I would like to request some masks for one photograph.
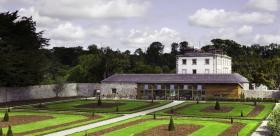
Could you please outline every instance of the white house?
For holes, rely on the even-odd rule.
[[[191,53],[187,53],[183,55],[178,55],[177,58],[176,66],[177,68],[177,74],[231,74],[232,72],[232,68],[231,70],[232,61],[230,56],[220,54],[208,53],[193,52]]]

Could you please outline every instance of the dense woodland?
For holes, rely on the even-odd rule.
[[[127,50],[123,52],[116,50],[111,50],[110,45],[101,48],[93,44],[86,49],[79,47],[68,48],[62,47],[55,47],[51,49],[47,49],[49,39],[43,37],[43,32],[36,32],[36,23],[30,18],[18,16],[17,12],[0,13],[0,86],[23,86],[41,84],[48,84],[70,82],[79,82],[83,83],[92,82],[99,82],[103,79],[115,73],[176,73],[176,55],[183,54],[192,49],[186,40],[179,43],[174,43],[170,45],[164,45],[159,42],[152,42],[145,51],[140,48],[132,52]],[[232,57],[233,63],[233,71],[241,74],[246,77],[252,82],[259,84],[264,84],[268,86],[272,89],[278,88],[280,83],[280,44],[258,45],[241,45],[233,40],[213,39],[210,45],[206,45],[198,50],[206,52],[215,50],[219,50]],[[164,47],[171,46],[171,52],[164,52]]]

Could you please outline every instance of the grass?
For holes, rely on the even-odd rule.
[[[175,117],[174,120],[175,124],[188,124],[199,125],[203,127],[191,134],[191,136],[215,136],[220,134],[226,130],[227,128],[231,127],[231,124],[227,123],[223,123],[230,120],[226,119],[228,120],[222,119],[204,119],[200,118],[180,117]],[[140,133],[151,128],[164,124],[168,125],[169,121],[169,117],[160,117],[164,119],[160,120],[150,120],[134,125],[117,130],[104,134],[104,136],[130,136],[135,134]],[[239,133],[240,136],[245,136],[250,135],[253,130],[258,126],[259,121],[255,120],[233,120],[236,122],[240,122],[246,124],[245,126]],[[87,132],[90,133],[96,132],[98,131],[125,123],[139,119],[148,118],[153,118],[150,116],[146,116],[144,117],[140,117],[120,122],[100,127],[88,130]],[[73,136],[79,136],[84,134],[86,132],[79,132],[81,133],[77,133],[70,135]]]
[[[31,112],[17,111],[13,111],[9,113],[10,116],[23,115],[32,115],[51,116],[54,118],[50,119],[39,121],[23,124],[16,125],[12,126],[13,132],[16,133],[21,133],[34,130],[41,129],[57,125],[61,125],[67,123],[84,119],[88,118],[87,117],[83,115],[77,115],[66,113],[68,114],[58,113],[53,113]],[[40,134],[52,132],[65,129],[68,128],[74,127],[76,126],[94,122],[106,119],[113,117],[115,117],[115,115],[109,114],[108,115],[104,114],[99,114],[103,117],[95,120],[94,120],[83,122],[76,124],[72,124],[68,126],[62,126],[48,130],[37,133],[36,134],[40,135]],[[7,129],[8,128],[3,128],[4,133],[6,133]],[[2,119],[2,117],[4,112],[0,112],[0,115]],[[34,134],[29,134],[32,135],[36,135]]]
[[[235,102],[220,102],[221,109],[223,107],[230,107],[234,108],[230,111],[228,112],[203,112],[202,110],[206,108],[212,106],[212,108],[215,104],[215,102],[211,101],[209,102],[204,102],[206,103],[199,102],[201,103],[197,104],[194,102],[186,102],[178,106],[173,108],[176,113],[176,114],[190,116],[206,117],[223,118],[236,117],[240,117],[241,111],[242,111],[245,117],[254,109],[254,105],[253,104],[248,102],[249,103],[243,102],[245,103]],[[259,103],[259,105],[263,105],[265,107],[262,112],[255,117],[251,117],[249,118],[258,119],[262,119],[266,117],[272,110],[274,106],[274,103]],[[169,114],[170,110],[171,109],[167,109],[160,112],[159,113],[164,115]]]
[[[100,108],[90,108],[78,107],[76,106],[93,103],[97,103],[97,101],[95,100],[74,100],[69,102],[57,103],[50,104],[44,105],[47,107],[42,109],[52,111],[75,111],[92,112],[105,113],[109,113],[116,112],[116,107]],[[156,101],[153,103],[149,102],[151,101],[130,100],[102,100],[102,103],[110,103],[115,104],[116,102],[121,104],[119,107],[119,112],[117,113],[131,113],[160,106],[168,103],[171,101]],[[34,109],[34,107],[30,107],[33,109]]]

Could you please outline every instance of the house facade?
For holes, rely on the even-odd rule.
[[[246,78],[239,74],[231,72],[231,58],[228,56],[220,54],[208,53],[193,52],[178,56],[176,61],[177,65],[176,70],[177,70],[176,74],[116,74],[109,77],[105,79],[101,82],[101,94],[105,97],[121,97],[141,99],[193,99],[191,100],[200,99],[220,98],[231,99],[236,99],[240,97],[244,90],[249,90],[249,82]]]
[[[193,100],[198,99],[221,98],[228,98],[233,99],[240,98],[241,93],[243,88],[248,84],[248,80],[242,76],[236,73],[234,74],[116,74],[102,81],[101,88],[101,94],[106,97],[122,97],[142,99],[191,99]]]
[[[232,62],[231,57],[222,54],[206,53],[193,52],[189,53],[185,53],[187,54],[177,56],[176,64],[177,66],[177,70],[176,68],[177,74],[228,74],[232,73],[232,69],[231,68]]]

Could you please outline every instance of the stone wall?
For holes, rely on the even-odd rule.
[[[117,97],[128,98],[135,99],[137,94],[137,84],[133,83],[102,83],[101,86],[101,95],[105,97]],[[115,87],[117,94],[113,94],[112,91],[113,87],[114,89]]]
[[[0,87],[0,102],[14,101],[29,100],[36,99],[51,98],[56,97],[56,93],[53,90],[55,86],[56,85],[38,85],[38,86],[18,87]],[[100,84],[90,83],[70,83],[64,85],[64,89],[57,96],[64,97],[83,96],[92,96],[94,90],[99,89],[100,89]]]
[[[280,91],[278,90],[267,90],[263,91],[257,90],[244,90],[245,99],[246,98],[280,98]]]

